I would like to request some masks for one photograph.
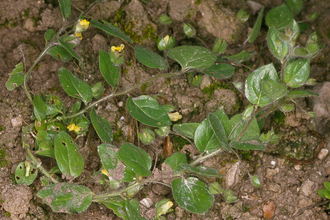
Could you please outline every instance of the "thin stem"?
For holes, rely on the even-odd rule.
[[[223,151],[225,150],[221,148],[222,149],[219,149],[215,151],[214,151],[211,153],[201,157],[197,159],[191,163],[189,164],[193,166],[203,161],[204,160],[214,156],[218,154]]]
[[[147,83],[160,78],[166,78],[171,77],[178,76],[184,73],[185,72],[179,71],[181,72],[170,73],[166,73],[157,75],[146,80],[137,84],[134,86],[124,91],[112,94],[111,94],[100,99],[91,104],[84,109],[75,114],[62,117],[61,120],[72,118],[73,118],[82,114],[86,112],[86,111],[99,103],[112,97],[114,97],[126,94],[132,90],[133,90]]]
[[[140,186],[144,185],[147,181],[147,179],[141,182],[138,182],[130,186],[129,186],[122,190],[116,192],[104,194],[102,195],[97,195],[93,196],[93,200],[91,201],[95,202],[99,202],[107,198],[112,197],[121,196],[123,193]]]

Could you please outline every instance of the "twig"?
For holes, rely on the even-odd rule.
[[[266,202],[276,197],[283,192],[285,191],[280,191],[280,192],[269,198],[263,201],[254,207],[248,210],[247,212],[250,212],[257,208]]]
[[[317,203],[304,207],[300,209],[299,210],[296,214],[293,214],[295,215],[291,217],[294,218],[295,218],[302,214],[307,210],[309,210],[317,206],[325,205],[329,203],[328,199],[327,201],[325,201]]]

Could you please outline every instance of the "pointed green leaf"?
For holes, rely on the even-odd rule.
[[[213,52],[217,54],[221,54],[225,52],[226,50],[227,45],[225,40],[221,39],[222,38],[217,38],[213,47]]]
[[[257,187],[261,187],[262,186],[259,177],[258,179],[258,175],[257,177],[256,175],[252,177],[251,180],[253,186]]]
[[[234,68],[232,65],[224,63],[216,63],[214,64],[208,68],[204,70],[203,69],[203,74],[204,73],[210,76],[221,79],[226,79],[232,77],[233,74],[235,70],[235,66]]]
[[[127,215],[125,211],[125,200],[120,197],[116,197],[114,198],[107,198],[107,200],[106,201],[102,201],[100,202],[106,206],[106,207],[110,209],[119,217],[123,218],[125,220],[127,219]]]
[[[210,113],[208,117],[208,121],[214,133],[216,139],[218,143],[219,143],[226,148],[227,151],[231,151],[231,150],[227,142],[228,140],[228,139],[224,126],[220,120],[215,114],[211,113]]]
[[[12,72],[11,71],[10,76],[7,82],[6,81],[6,86],[9,91],[11,91],[15,89],[17,87],[21,85],[24,81],[23,64],[21,61],[20,63],[16,65]]]
[[[326,189],[330,191],[330,182],[324,182],[324,185]]]
[[[187,37],[191,37],[195,36],[196,32],[196,29],[190,24],[188,24],[184,23],[183,25],[183,29],[185,34]]]
[[[46,42],[46,46],[49,42],[50,41],[51,41],[56,34],[56,33],[53,29],[49,29],[45,32],[44,37]]]
[[[201,166],[195,167],[189,164],[180,164],[180,167],[187,172],[208,177],[222,177],[224,176],[217,173],[220,172],[216,169],[204,166]]]
[[[196,146],[198,150],[202,153],[204,152],[209,153],[220,148],[220,144],[217,140],[214,133],[213,129],[212,129],[208,120],[209,119],[205,119],[204,121],[200,123],[195,132],[194,137],[194,141]]]
[[[163,57],[156,53],[152,51],[147,48],[140,46],[135,46],[134,51],[136,58],[143,64],[151,68],[158,68],[161,70],[162,70],[168,67],[168,64]]]
[[[93,193],[90,189],[84,186],[72,183],[59,183],[55,184],[48,185],[40,190],[37,195],[39,197],[43,200],[44,203],[51,207],[54,212],[69,213],[73,214],[82,212],[86,210],[90,205],[92,201],[92,197]]]
[[[273,80],[269,80],[265,82],[264,82],[263,86],[263,90],[267,96],[271,98],[275,101],[285,96],[289,92],[287,86],[284,85],[280,83]]]
[[[288,0],[286,3],[287,6],[294,15],[298,15],[302,9],[303,5],[303,1],[301,0]]]
[[[113,134],[110,123],[105,119],[100,116],[97,115],[93,107],[90,114],[90,118],[94,128],[100,139],[105,143],[111,143],[113,138]]]
[[[37,176],[38,172],[37,167],[29,161],[24,161],[26,162],[21,162],[21,163],[17,165],[15,172],[15,180],[17,184],[21,184],[25,183],[26,185],[30,185],[33,183]]]
[[[242,122],[242,114],[237,114],[230,119],[230,122],[232,134],[230,138],[230,140],[235,140],[240,134],[244,129],[248,122],[248,120]],[[240,139],[240,141],[250,141],[252,140],[259,141],[260,130],[256,118],[254,118],[247,129],[245,131],[243,135]]]
[[[41,97],[36,94],[34,97],[33,104],[33,111],[34,115],[38,121],[41,121],[46,118],[46,115],[47,107],[45,103],[41,98]]]
[[[106,32],[106,33],[119,38],[130,43],[134,43],[133,42],[128,36],[115,26],[105,21],[103,21],[103,24],[98,21],[94,19],[93,18],[90,22],[91,25],[96,27]]]
[[[267,65],[266,65],[259,68],[250,74],[247,79],[245,85],[245,94],[248,100],[253,104],[263,107],[271,103],[272,103],[272,99],[266,95],[266,94],[262,88],[262,85],[269,80],[272,80],[279,83],[279,79],[276,71],[272,63]]]
[[[325,191],[328,189],[323,188],[322,189],[318,189],[317,192],[320,197],[325,198]]]
[[[245,50],[237,54],[229,56],[222,56],[225,58],[231,61],[235,62],[240,63],[244,61],[248,60],[253,56],[255,52],[254,51],[252,52],[246,52]]]
[[[289,51],[289,44],[281,40],[278,36],[279,32],[276,30],[272,28],[269,28],[268,34],[267,37],[267,41],[268,47],[273,55],[277,58],[281,60],[282,60],[287,56]]]
[[[114,150],[116,147],[109,144],[102,144],[98,146],[98,151],[101,161],[103,167],[109,172],[110,169],[113,169],[117,167],[118,160],[117,159],[117,152]]]
[[[148,220],[145,218],[141,217],[140,212],[140,207],[137,201],[133,199],[134,200],[126,200],[125,203],[125,209],[127,216],[128,219],[131,220]]]
[[[173,59],[174,60],[180,64],[182,68],[182,70],[193,69],[206,69],[212,65],[215,61],[216,59],[216,55],[211,51],[206,48],[197,46],[180,46],[169,50],[167,54],[169,58]]]
[[[171,166],[172,170],[175,171],[179,171],[181,168],[180,164],[188,164],[187,159],[185,154],[181,153],[175,153],[173,154],[164,161],[164,163],[170,166]]]
[[[71,5],[70,0],[58,0],[58,2],[60,6],[61,12],[64,19],[68,18],[70,16],[71,12]]]
[[[92,98],[92,92],[90,87],[87,83],[73,75],[70,71],[62,67],[58,70],[60,82],[63,88],[66,92],[68,94],[73,97],[77,98],[81,98],[85,103],[89,102]]]
[[[286,97],[290,98],[290,99],[303,97],[307,97],[314,96],[318,97],[320,96],[316,93],[310,91],[304,90],[294,90],[290,92],[289,93]]]
[[[208,187],[201,181],[194,177],[190,177],[186,179],[177,179],[173,180],[171,184],[174,198],[177,203],[183,208],[190,212],[194,213],[203,214],[207,212],[209,208],[213,205],[214,198],[208,191]]]
[[[270,10],[267,14],[265,19],[266,21],[266,25],[270,28],[277,29],[275,30],[280,30],[285,28],[289,25],[290,25],[293,20],[293,15],[289,8],[284,4],[283,5],[276,7]]]
[[[118,67],[117,67],[111,62],[109,54],[102,50],[100,50],[99,53],[99,68],[103,77],[104,77],[107,82],[107,83],[113,87],[115,87],[117,84],[119,76],[119,72]]]
[[[258,15],[257,19],[252,30],[252,31],[249,36],[247,40],[247,42],[252,43],[254,42],[258,35],[259,34],[262,22],[262,20],[264,9],[264,5]]]
[[[54,141],[55,151],[55,156],[58,166],[62,173],[63,177],[70,179],[78,177],[82,172],[84,168],[84,160],[78,148],[78,147],[70,135],[63,131],[60,131],[56,136]]]
[[[70,53],[63,47],[58,45],[56,45],[52,47],[51,48],[47,53],[51,55],[54,59],[58,60],[62,60],[62,61],[66,62],[70,61],[72,57]]]
[[[248,14],[247,13],[244,9],[240,9],[237,14],[237,16],[236,16],[239,21],[243,23],[244,23],[249,19],[250,15]]]
[[[244,142],[232,141],[231,144],[232,147],[236,149],[243,150],[261,150],[263,151],[266,147],[267,146],[263,145],[260,143],[250,144],[252,143]]]
[[[193,139],[194,139],[194,135],[195,131],[199,125],[201,123],[186,123],[182,124],[177,124],[173,125],[173,131],[178,133],[188,138]]]
[[[303,60],[297,60],[285,67],[284,74],[284,82],[289,86],[295,88],[302,86],[308,79],[310,71],[310,67],[309,60],[307,59]]]
[[[127,101],[127,108],[131,116],[140,122],[147,125],[155,127],[161,127],[170,125],[171,123],[170,119],[166,111],[160,106],[156,100],[148,96],[146,96],[142,95],[142,96],[134,98],[129,97]]]
[[[120,160],[135,173],[141,176],[145,177],[150,175],[151,174],[150,170],[152,162],[150,157],[146,152],[132,144],[128,143],[126,143],[121,146],[119,151],[117,155]]]
[[[80,65],[83,65],[82,61],[80,57],[71,47],[69,43],[62,41],[64,40],[59,39],[59,42],[63,47],[69,54],[77,59],[80,63]]]
[[[209,187],[209,193],[213,195],[223,193],[224,191],[223,189],[218,182],[213,182]]]
[[[298,56],[303,57],[308,55],[309,54],[307,50],[303,48],[297,47],[295,49],[294,47],[294,52],[293,52],[295,56]]]
[[[163,25],[168,25],[172,23],[172,21],[166,14],[162,14],[159,18],[160,23]]]

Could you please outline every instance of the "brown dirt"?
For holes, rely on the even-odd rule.
[[[11,92],[7,91],[5,84],[11,71],[22,59],[23,50],[27,69],[44,47],[44,32],[50,28],[58,30],[63,23],[57,1],[53,0],[23,0],[19,1],[4,0],[0,2],[0,124],[0,219],[120,219],[102,204],[92,204],[85,212],[74,215],[53,213],[49,207],[43,204],[36,194],[41,187],[40,175],[30,187],[14,184],[13,177],[16,166],[27,157],[21,143],[21,128],[27,123],[32,123],[31,117],[32,107],[21,87]],[[273,219],[289,219],[302,208],[317,203],[322,200],[317,194],[317,189],[322,188],[324,181],[330,181],[330,160],[329,156],[308,165],[296,166],[288,161],[258,152],[240,153],[244,159],[237,169],[235,182],[231,187],[241,201],[234,204],[226,204],[222,196],[216,195],[213,207],[203,216],[186,212],[175,203],[174,207],[175,211],[166,215],[166,219],[261,219],[263,215],[262,209],[264,204],[269,201],[275,203],[275,215]],[[177,45],[186,44],[202,44],[197,40],[185,39],[182,29],[182,22],[191,23],[197,27],[198,36],[211,48],[216,37],[209,33],[215,34],[220,28],[208,27],[203,17],[210,17],[211,9],[212,1],[170,1],[168,5],[166,0],[152,1],[145,5],[136,0],[130,1],[108,1],[92,10],[91,17],[99,19],[106,19],[111,22],[118,18],[118,10],[123,10],[128,14],[126,23],[132,25],[135,32],[148,28],[154,30],[148,37],[140,36],[142,44],[156,50],[156,43],[151,39],[158,35],[162,37],[169,33],[176,37]],[[75,100],[67,96],[61,87],[57,74],[58,67],[64,66],[91,85],[103,80],[98,68],[98,49],[108,50],[108,46],[117,45],[123,42],[91,27],[87,32],[83,33],[83,40],[75,51],[82,56],[85,66],[82,71],[74,62],[65,63],[55,60],[49,56],[45,56],[33,72],[28,87],[32,94],[53,93],[61,98],[67,107],[71,107]],[[176,78],[155,80],[146,87],[132,91],[129,95],[134,96],[143,94],[158,95],[160,104],[173,104],[184,116],[182,122],[200,122],[211,111],[224,103],[227,112],[234,114],[232,99],[218,101],[214,96],[210,98],[199,89],[188,84],[186,76]],[[297,110],[293,114],[289,114],[282,123],[275,123],[269,115],[265,127],[268,129],[272,127],[283,136],[279,144],[266,150],[275,149],[294,157],[301,159],[312,155],[311,148],[316,149],[318,141],[305,133],[310,129],[321,132],[325,140],[325,146],[329,151],[330,130],[321,127],[321,120],[312,120]],[[310,34],[315,31],[322,37],[326,48],[311,61],[311,77],[316,79],[319,84],[330,80],[329,68],[330,58],[330,2],[325,0],[305,1],[303,10],[295,20],[305,20],[308,15],[317,11],[320,15],[316,20],[308,23],[308,27],[299,37],[299,44],[304,45]],[[246,39],[248,27],[252,27],[257,15],[252,15],[248,23],[238,24],[235,18],[235,13],[242,8],[250,10],[245,2],[241,0],[228,1],[218,0],[216,2],[222,9],[213,22],[223,22],[227,35],[221,36],[231,43],[226,53],[231,54],[242,51],[242,42]],[[116,99],[105,101],[97,107],[98,114],[110,121],[115,133],[121,130],[123,134],[113,144],[118,147],[126,140],[137,143],[135,133],[137,124],[122,106],[128,96],[121,96]],[[101,167],[96,147],[101,142],[92,134],[86,146],[86,137],[79,138],[77,142],[86,160],[84,173],[78,178],[96,194],[105,189],[96,183],[93,172]],[[132,62],[124,64],[118,91],[127,88],[159,72],[146,69],[134,59],[132,47],[125,47],[125,59]],[[267,28],[263,27],[260,36],[255,44],[243,47],[247,50],[257,50],[251,62],[255,62],[260,58],[258,65],[247,63],[254,68],[272,62],[279,64],[271,55],[266,46],[260,51],[260,45],[266,45],[265,36]],[[151,184],[144,187],[136,199],[150,198],[154,204],[164,198],[173,199],[171,192],[166,186]],[[235,156],[226,153],[204,162],[208,166],[229,171],[234,164]],[[141,146],[154,160],[158,154],[157,170],[161,168],[161,162],[165,159],[162,147],[163,139],[159,139],[151,145]],[[329,219],[324,206],[314,206],[295,219]],[[90,1],[76,1],[70,1],[75,6],[69,19],[73,19],[80,14],[79,9],[84,10]],[[169,14],[174,21],[169,27],[158,24],[158,17],[164,13]],[[266,7],[265,13],[275,6],[281,5],[284,1],[256,0]],[[236,68],[233,80],[241,81],[250,74],[242,68]],[[261,178],[262,188],[253,187],[246,171]],[[42,159],[43,165],[49,169],[56,164],[54,160]],[[311,108],[311,99],[298,102],[304,109]],[[143,207],[142,212],[144,216],[150,217],[154,210]],[[245,105],[246,100],[233,94],[232,98]],[[232,90],[226,91],[219,89],[215,94],[231,94]],[[231,89],[231,80],[222,80],[221,84],[229,84]],[[184,2],[190,5],[188,9],[181,7]],[[118,20],[119,27],[123,28],[123,23]],[[29,136],[29,141],[33,146],[33,139]],[[175,71],[178,67],[174,65],[171,71]],[[112,89],[106,86],[107,94]]]

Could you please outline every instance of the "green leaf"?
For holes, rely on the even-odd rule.
[[[155,134],[152,130],[148,129],[142,129],[142,133],[138,133],[138,136],[142,143],[146,145],[147,145],[153,142],[155,138]]]
[[[115,87],[117,84],[119,76],[119,72],[118,67],[117,67],[111,62],[109,53],[104,52],[106,51],[100,50],[99,53],[99,68],[103,77],[104,77],[107,83],[113,87]]]
[[[123,173],[124,173],[124,179],[123,177],[122,181],[127,182],[132,182],[136,179],[136,175],[130,168],[126,167],[125,168],[125,169]]]
[[[166,111],[160,106],[156,100],[148,96],[146,96],[142,95],[142,96],[134,98],[129,97],[127,101],[127,108],[131,116],[141,123],[154,127],[161,127],[170,125],[171,123],[170,119]]]
[[[244,61],[248,60],[253,56],[255,52],[254,51],[252,52],[246,52],[245,50],[243,51],[238,54],[233,55],[229,56],[222,56],[225,58],[231,61],[235,62],[240,63]]]
[[[47,107],[45,103],[41,98],[41,97],[36,94],[35,94],[33,102],[33,111],[34,115],[38,121],[41,121],[46,118],[46,115]]]
[[[64,176],[68,179],[70,179],[78,177],[82,172],[84,168],[84,160],[80,152],[78,147],[70,135],[63,131],[60,131],[56,136],[54,141],[55,151],[55,157],[59,168]]]
[[[180,64],[182,68],[182,70],[193,69],[206,69],[212,65],[215,61],[216,59],[216,55],[211,51],[206,48],[197,46],[180,46],[169,50],[167,54],[169,58],[173,59],[174,60]]]
[[[26,162],[21,162],[21,163],[17,165],[15,172],[15,180],[17,184],[21,184],[25,183],[26,185],[30,185],[33,183],[37,176],[38,172],[37,167],[29,161],[24,161]]]
[[[230,139],[231,140],[235,140],[240,134],[248,123],[248,120],[242,121],[242,114],[238,114],[234,116],[230,119],[231,130],[232,132]],[[256,118],[253,118],[252,121],[249,126],[244,133],[240,139],[240,141],[250,141],[252,140],[259,141],[260,130],[257,122]]]
[[[69,54],[77,59],[80,63],[80,65],[83,65],[82,61],[80,57],[71,47],[69,43],[65,42],[60,39],[59,38],[59,42],[63,47]]]
[[[135,173],[141,176],[145,177],[150,175],[151,174],[150,170],[152,162],[150,157],[146,152],[132,144],[128,143],[126,143],[121,146],[119,151],[117,155],[120,160]]]
[[[258,15],[257,19],[252,30],[252,31],[249,36],[247,40],[247,42],[252,43],[255,41],[260,31],[261,26],[262,22],[262,20],[264,9],[264,5]]]
[[[63,47],[58,45],[56,45],[52,47],[51,48],[47,53],[51,55],[54,59],[58,60],[62,60],[62,61],[66,62],[70,61],[72,57],[70,53]]]
[[[290,98],[290,99],[303,97],[307,97],[314,96],[318,97],[320,96],[316,93],[310,91],[304,90],[294,90],[290,92],[289,92],[287,96],[286,97]]]
[[[295,47],[293,52],[294,54],[294,56],[298,56],[303,57],[308,55],[309,53],[306,49],[298,47]]]
[[[168,134],[170,130],[170,126],[163,126],[165,127],[161,127],[159,128],[154,130],[154,131],[158,136],[163,137],[167,137]]]
[[[181,170],[181,166],[180,165],[184,164],[188,164],[187,159],[185,154],[181,153],[174,153],[164,161],[164,163],[170,166],[172,166],[171,167],[173,171],[177,171]]]
[[[88,103],[92,98],[92,92],[90,87],[87,83],[73,75],[70,71],[62,67],[58,70],[60,82],[63,88],[66,92],[66,93],[75,98],[79,97],[80,98],[86,103]]]
[[[45,32],[44,37],[46,42],[46,46],[49,42],[50,41],[51,41],[56,34],[56,33],[53,29],[49,29]]]
[[[330,191],[330,182],[325,182],[323,183],[325,188]]]
[[[46,115],[53,117],[60,113],[62,113],[63,107],[63,103],[60,98],[53,94],[49,94],[48,96],[47,94],[46,102],[47,106]]]
[[[125,209],[127,216],[128,219],[131,220],[148,220],[145,218],[141,217],[140,212],[140,207],[137,201],[135,200],[126,200],[125,203]]]
[[[252,144],[248,142],[241,142],[235,141],[231,141],[231,146],[236,149],[243,150],[262,150],[262,151],[267,147],[265,146],[260,143]]]
[[[114,150],[116,147],[112,145],[108,144],[102,144],[98,146],[98,153],[100,157],[102,165],[104,168],[105,169],[109,172],[110,169],[113,169],[117,167],[118,160],[117,159],[117,152]]]
[[[262,186],[259,177],[258,179],[258,175],[257,177],[256,175],[252,177],[251,180],[253,186],[257,187],[261,187]]]
[[[318,189],[317,192],[320,197],[325,198],[325,191],[329,191],[327,189],[323,188],[322,189]]]
[[[245,94],[247,99],[253,104],[263,107],[271,103],[272,103],[272,99],[266,95],[265,91],[262,89],[262,85],[269,80],[272,80],[279,83],[279,79],[276,71],[272,63],[267,65],[266,65],[259,68],[251,73],[248,77],[245,84]]]
[[[90,22],[91,25],[100,29],[106,32],[106,33],[119,38],[130,43],[134,43],[133,42],[128,36],[115,26],[105,21],[103,21],[103,24],[98,21],[94,19],[93,18]]]
[[[281,41],[281,40],[278,36],[279,32],[276,30],[272,28],[269,28],[267,39],[267,41],[268,47],[273,55],[277,58],[281,60],[283,60],[287,55],[289,51],[289,47],[288,43]]]
[[[272,29],[280,30],[285,28],[289,25],[290,25],[293,20],[293,15],[289,8],[284,4],[283,5],[276,7],[270,10],[267,14],[265,18],[266,24],[269,28],[274,28]]]
[[[81,100],[77,100],[73,106],[72,108],[72,112],[73,114],[78,112],[80,110],[81,106]]]
[[[164,60],[164,58],[158,54],[152,51],[147,48],[140,46],[136,45],[138,46],[135,46],[134,51],[136,58],[143,64],[151,68],[158,68],[161,70],[162,70],[168,67],[168,64],[166,60]]]
[[[224,191],[223,189],[218,182],[213,182],[209,187],[209,193],[213,195],[223,193]]]
[[[172,21],[166,14],[162,14],[159,18],[160,23],[163,25],[168,25],[172,23]]]
[[[221,79],[226,79],[232,77],[233,74],[235,70],[235,66],[234,68],[232,65],[224,63],[216,63],[214,64],[208,68],[204,70],[203,69],[203,74],[204,73],[210,76]]]
[[[12,72],[11,71],[10,76],[7,82],[6,81],[6,86],[9,91],[11,91],[15,89],[17,87],[21,85],[24,81],[23,64],[21,61],[20,63],[16,65]]]
[[[225,52],[226,50],[227,44],[226,46],[226,41],[221,39],[222,38],[217,38],[213,47],[213,52],[217,54],[221,54]]]
[[[238,201],[238,198],[237,197],[232,190],[228,189],[229,190],[225,190],[224,195],[226,203],[234,203]]]
[[[194,141],[197,148],[201,153],[204,152],[208,153],[218,149],[220,148],[220,144],[215,136],[213,129],[211,127],[208,119],[205,119],[204,121],[200,123],[195,132],[194,137]]]
[[[215,114],[211,113],[210,113],[208,117],[208,120],[216,138],[218,143],[219,143],[226,148],[226,150],[230,152],[231,150],[227,142],[228,138],[224,127],[225,127],[220,120]]]
[[[125,220],[127,219],[127,216],[125,210],[125,200],[119,197],[114,197],[116,198],[107,198],[106,202],[105,200],[101,201],[101,203],[105,205],[108,208],[112,210],[113,210],[114,214],[118,216],[119,217],[123,218]]]
[[[180,167],[186,172],[188,171],[198,175],[200,175],[208,177],[222,177],[224,176],[217,173],[220,172],[216,169],[204,166],[201,166],[195,167],[189,164],[180,164]]]
[[[184,124],[177,124],[173,125],[173,131],[178,133],[188,138],[193,139],[194,139],[194,135],[196,130],[200,123],[186,123]]]
[[[209,208],[213,205],[214,198],[208,191],[208,187],[201,181],[194,177],[190,177],[186,179],[177,179],[173,180],[171,184],[174,198],[177,203],[183,208],[190,212],[194,213],[203,214],[207,212]]]
[[[240,9],[242,10],[239,10],[237,14],[237,18],[240,22],[244,23],[248,20],[250,15],[248,14],[247,13],[244,9]]]
[[[105,119],[100,116],[97,115],[94,108],[93,107],[90,114],[90,118],[94,128],[99,137],[103,142],[107,143],[111,143],[113,138],[113,134],[110,123]]]
[[[55,158],[53,144],[54,136],[50,134],[45,130],[38,130],[38,134],[36,138],[35,143],[36,154],[41,156],[45,156]]]
[[[302,9],[303,5],[303,1],[301,0],[288,0],[286,3],[287,6],[294,15],[298,15]]]
[[[231,131],[231,129],[229,119],[225,112],[224,113],[224,108],[223,107],[219,108],[215,113],[214,111],[214,115],[216,115],[220,120],[225,130],[227,136],[229,136],[229,135]]]
[[[330,192],[327,188],[324,192],[324,194],[325,198],[330,199]]]
[[[45,204],[51,207],[54,212],[69,213],[73,214],[82,212],[86,210],[90,205],[92,201],[92,197],[93,193],[90,189],[84,186],[73,183],[59,183],[55,184],[52,184],[45,187],[38,192],[37,196],[41,198]]]
[[[303,60],[297,60],[285,67],[284,74],[284,82],[289,86],[295,88],[302,86],[308,79],[310,71],[310,67],[309,60],[307,59]]]
[[[70,0],[58,0],[58,2],[60,6],[61,12],[64,19],[68,18],[70,16],[71,12],[71,5]]]
[[[195,36],[196,32],[196,30],[192,25],[184,23],[183,25],[183,29],[185,34],[187,37],[191,37]]]
[[[266,95],[271,98],[275,101],[285,96],[289,92],[287,86],[284,85],[280,83],[273,80],[269,80],[265,82],[264,81],[263,88],[263,93],[264,91]]]

